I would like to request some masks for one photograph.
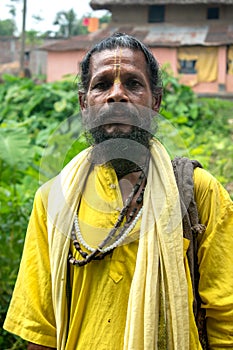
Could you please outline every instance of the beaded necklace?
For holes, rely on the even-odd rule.
[[[105,253],[109,252],[114,249],[122,243],[131,231],[132,231],[140,217],[142,213],[143,207],[141,207],[134,219],[128,227],[126,230],[124,226],[120,231],[119,234],[115,237],[115,241],[111,244],[103,248],[98,247],[98,249],[101,253]],[[83,238],[81,232],[79,225],[78,218],[76,214],[75,218],[74,223],[75,232],[73,229],[72,232],[72,237],[74,240],[77,236],[78,242],[79,242],[90,252],[94,252],[95,248],[90,247]]]
[[[134,186],[122,209],[114,226],[109,233],[104,239],[98,246],[97,248],[93,248],[88,245],[83,238],[79,225],[77,213],[75,217],[71,233],[71,236],[75,250],[79,252],[83,259],[79,260],[75,259],[69,251],[68,260],[70,264],[78,266],[83,266],[87,264],[93,260],[99,260],[103,259],[106,255],[110,253],[117,247],[122,244],[125,239],[135,226],[140,217],[142,213],[143,207],[139,210],[139,206],[143,201],[143,197],[145,189],[145,184],[139,194],[136,200],[138,206],[133,208],[129,214],[123,226],[122,224],[128,212],[133,199],[137,194],[144,181],[146,176],[144,170],[142,170],[139,177],[137,182]],[[89,252],[90,253],[85,252],[81,249],[80,242]],[[148,159],[146,163],[148,167]]]

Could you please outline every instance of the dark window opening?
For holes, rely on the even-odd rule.
[[[210,7],[208,8],[207,9],[207,19],[219,19],[219,7]]]
[[[233,60],[229,59],[228,58],[227,65],[227,74],[233,74]]]
[[[163,5],[151,5],[150,7],[149,5],[148,22],[151,23],[160,22],[164,22],[165,14],[165,6]]]
[[[192,74],[196,74],[197,72],[195,68],[196,62],[196,60],[179,60],[179,73]]]

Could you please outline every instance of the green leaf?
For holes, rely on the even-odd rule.
[[[54,103],[54,107],[57,112],[61,112],[65,110],[67,106],[67,104],[66,100],[62,99],[63,100]]]
[[[33,156],[34,152],[30,145],[30,140],[24,128],[18,129],[8,129],[0,128],[0,159],[1,159],[12,167],[20,163],[27,165],[29,164]]]

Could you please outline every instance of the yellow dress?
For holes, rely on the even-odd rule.
[[[92,262],[82,268],[71,266],[72,297],[71,301],[69,330],[67,339],[66,350],[82,350],[87,349],[110,350],[121,350],[123,346],[124,335],[128,298],[132,279],[134,272],[138,243],[136,239],[130,243],[119,247],[110,255],[106,256],[104,260]],[[200,266],[200,285],[199,289],[206,312],[209,343],[211,350],[233,348],[233,276],[232,272],[233,260],[233,205],[227,193],[219,183],[207,172],[199,168],[194,171],[195,194],[200,216],[200,222],[207,226],[204,236],[199,238],[199,245],[198,258]],[[31,342],[50,347],[56,347],[56,322],[52,305],[51,288],[51,281],[46,220],[46,204],[42,199],[41,189],[36,195],[26,237],[24,251],[16,284],[12,299],[4,326],[5,329]],[[105,227],[107,233],[114,223],[122,206],[122,199],[115,172],[95,168],[88,178],[88,184],[85,188],[79,209],[80,226],[84,237],[90,245],[95,244],[91,237],[98,237],[97,241],[102,239],[102,230],[98,231],[98,227]],[[190,321],[190,350],[202,349],[197,339],[197,333],[192,312],[192,297],[190,276],[186,256],[184,260],[189,291]],[[42,187],[43,197],[48,194],[51,182]],[[184,241],[184,252],[188,247],[188,242]],[[139,227],[139,223],[132,232],[136,233]],[[78,259],[78,255],[71,246],[74,255]]]

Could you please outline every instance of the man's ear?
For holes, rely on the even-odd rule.
[[[82,110],[83,110],[87,107],[86,98],[86,94],[83,92],[79,91],[78,94],[79,102],[81,109]]]
[[[160,93],[155,96],[153,96],[152,109],[157,112],[159,111],[162,99],[162,93]]]

